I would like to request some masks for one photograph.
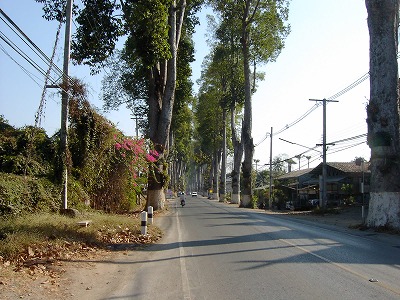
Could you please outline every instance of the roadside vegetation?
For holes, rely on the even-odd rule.
[[[122,215],[108,214],[91,211],[73,218],[55,213],[42,213],[26,214],[15,217],[2,217],[0,225],[0,258],[5,265],[13,265],[18,269],[22,267],[29,267],[33,265],[53,263],[57,260],[61,259],[65,260],[78,258],[96,250],[114,250],[113,245],[145,245],[154,242],[160,238],[162,233],[156,226],[148,225],[148,235],[141,235],[140,213]],[[90,220],[90,224],[86,227],[77,223],[83,220]]]
[[[151,225],[146,236],[141,236],[139,214],[146,206],[144,192],[147,181],[148,168],[155,160],[156,153],[144,139],[135,139],[123,135],[112,123],[96,112],[85,99],[76,93],[76,97],[70,100],[69,114],[68,183],[68,212],[73,213],[68,216],[61,214],[61,193],[62,189],[60,171],[59,132],[49,138],[43,129],[32,126],[21,128],[14,128],[0,115],[0,266],[12,266],[16,269],[52,263],[56,260],[74,258],[96,249],[111,249],[113,244],[143,245],[151,243],[160,238],[162,232],[157,228]],[[83,220],[90,220],[89,226],[81,227],[77,223]],[[81,91],[85,87],[76,82]]]

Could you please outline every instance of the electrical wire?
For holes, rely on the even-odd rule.
[[[52,61],[36,44],[32,41],[4,11],[0,7],[0,18],[19,38],[49,67],[53,66],[59,78],[64,78],[64,72],[55,64]],[[67,77],[69,84],[74,85],[75,81],[69,75]],[[23,57],[28,57],[33,63],[33,61],[25,52],[21,50],[19,54],[23,53]],[[46,76],[42,71],[41,74]],[[44,71],[41,67],[40,70]],[[53,84],[55,81],[53,78]],[[34,64],[38,65],[36,62]]]
[[[41,79],[32,73],[30,72],[13,58],[5,49],[3,46],[3,45],[0,44],[0,48],[5,55],[7,56],[22,69],[23,72],[29,77],[40,87],[42,87],[42,85],[35,79],[39,80],[43,80]],[[36,79],[34,78],[32,77],[36,77]]]
[[[5,35],[1,30],[0,32],[0,39],[2,40],[11,48],[17,53],[24,59],[33,67],[40,73],[44,76],[46,75],[46,73],[44,69],[42,68],[32,59],[22,50],[6,36]]]
[[[333,100],[338,98],[351,90],[369,78],[370,76],[369,72],[367,72],[343,89],[330,97],[326,98],[328,100]],[[286,125],[282,128],[274,133],[274,135],[278,135],[292,127],[297,124],[301,121],[303,120],[315,110],[322,105],[322,102],[316,102],[313,106],[297,119],[289,124]],[[259,146],[260,144],[266,140],[268,135],[266,135],[261,141],[256,144],[255,143],[255,147]]]
[[[0,9],[0,13],[3,17],[0,16],[0,19],[18,36],[35,54],[44,62],[48,65],[50,65],[51,61],[49,57],[28,37],[8,15],[4,13],[4,11]],[[61,74],[63,74],[63,71],[56,65],[54,65],[54,68]],[[3,19],[5,18],[6,20]]]

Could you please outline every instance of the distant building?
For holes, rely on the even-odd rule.
[[[368,162],[358,165],[354,162],[327,162],[327,176],[326,181],[327,189],[327,206],[333,206],[342,204],[344,200],[350,196],[354,197],[355,201],[359,203],[363,202],[367,203],[369,198],[370,184],[370,179],[371,173],[369,169],[370,163]],[[295,171],[284,174],[276,179],[288,198],[287,200],[292,202],[295,207],[300,207],[307,204],[309,200],[321,198],[320,189],[322,174],[322,163],[317,166],[318,167]],[[351,186],[351,191],[345,191],[341,188],[345,185]],[[364,191],[361,189],[364,181]]]

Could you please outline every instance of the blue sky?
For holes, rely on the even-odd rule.
[[[259,83],[258,90],[253,98],[253,136],[255,145],[261,142],[273,126],[275,133],[300,117],[315,104],[308,99],[319,99],[328,98],[340,91],[368,72],[369,65],[367,15],[364,0],[292,0],[290,6],[289,21],[292,31],[286,41],[286,45],[276,62],[264,66],[265,80]],[[0,112],[13,126],[20,127],[34,124],[34,117],[40,102],[44,79],[33,67],[28,64],[0,39]],[[361,84],[338,98],[338,102],[327,105],[327,143],[335,142],[367,133],[365,108],[369,97],[369,80],[365,80]],[[57,24],[42,19],[41,5],[32,0],[0,0],[0,8],[50,57],[53,48]],[[308,150],[301,146],[312,147],[322,142],[322,107],[319,107],[303,120],[273,138],[273,156],[285,153],[289,158]],[[52,135],[60,126],[60,97],[55,90],[49,90],[41,125]],[[89,101],[101,110],[102,103],[99,99],[102,75],[91,76],[87,67],[70,65],[70,75],[81,79],[89,85]],[[359,155],[369,160],[370,154],[368,146],[364,144],[341,151],[346,146],[340,142],[329,148],[327,161],[350,161]],[[200,76],[202,59],[208,53],[205,41],[206,23],[203,12],[201,16],[202,23],[195,36],[196,56],[197,60],[193,65],[193,82]],[[134,136],[135,128],[128,111],[122,108],[117,112],[103,113],[126,134]],[[256,147],[254,159],[259,159],[259,168],[269,161],[270,138],[268,138]],[[45,66],[1,21],[0,30],[37,62]],[[63,28],[61,40],[57,48],[56,63],[62,69]],[[316,166],[321,160],[317,152],[311,152],[304,155],[311,155],[310,166]],[[300,164],[303,169],[308,163],[304,157]],[[31,73],[31,78],[23,71],[19,64]],[[279,137],[300,145],[290,144],[279,139]],[[78,5],[81,0],[75,0]],[[14,62],[9,56],[19,63]]]

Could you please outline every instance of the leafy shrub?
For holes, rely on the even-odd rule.
[[[59,202],[58,197],[57,189],[47,178],[38,178],[26,177],[13,174],[0,173],[0,215],[9,214],[20,214],[25,212],[46,211],[55,211],[58,207],[57,203]]]
[[[144,140],[134,140],[126,137],[109,121],[92,108],[84,96],[84,86],[78,82],[72,88],[72,97],[69,102],[69,121],[70,125],[68,129],[69,138],[67,158],[66,164],[69,172],[68,181],[68,206],[84,210],[89,204],[92,208],[112,212],[120,212],[135,209],[137,202],[137,198],[147,181],[148,163],[156,160],[158,155],[155,151],[150,151]],[[0,213],[19,213],[24,211],[53,210],[61,207],[61,175],[63,167],[59,144],[59,133],[49,138],[43,129],[30,126],[20,129],[16,129],[9,125],[4,118],[0,115],[0,170],[2,179],[0,179]],[[14,175],[15,181],[9,180]]]

